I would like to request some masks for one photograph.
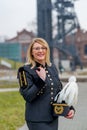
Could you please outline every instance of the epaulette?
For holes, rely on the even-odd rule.
[[[24,68],[25,67],[21,67],[20,69],[19,67],[18,76],[19,74],[19,79],[20,87],[27,87],[28,83],[27,82],[26,74]]]

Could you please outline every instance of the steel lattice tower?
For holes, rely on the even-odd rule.
[[[78,28],[80,28],[80,27],[77,16],[75,12],[74,3],[75,0],[55,0],[54,5],[54,9],[56,9],[57,13],[57,34],[55,38],[56,47],[60,48],[58,49],[60,50],[64,53],[63,54],[61,58],[65,58],[68,56],[66,55],[71,55],[73,58],[75,62],[75,64],[77,64],[81,65],[81,61],[79,56],[78,51],[75,44],[75,40],[74,37],[75,39],[74,35]],[[66,42],[66,37],[69,36],[71,37],[70,45],[67,45]]]
[[[62,52],[62,57],[60,58],[67,58],[67,55],[71,55],[74,59],[76,62],[77,60],[79,64],[80,63],[80,59],[78,53],[75,43],[74,39],[74,35],[78,28],[80,28],[79,22],[74,9],[74,1],[76,0],[37,0],[37,16],[38,36],[43,38],[47,40],[49,44],[51,51],[51,60],[52,58],[52,52],[53,46],[57,48]],[[53,29],[52,27],[52,23],[54,19],[52,19],[52,10],[55,10],[57,13],[57,34],[53,40],[52,36]],[[68,35],[72,36],[71,41],[71,43],[68,47],[66,43],[66,38]]]
[[[56,10],[58,15],[57,16],[58,21],[57,24],[58,22],[57,26],[58,32],[56,37],[54,38],[58,40],[58,43],[61,43],[61,47],[63,47],[64,44],[66,44],[65,37],[70,34],[71,35],[74,31],[75,33],[76,29],[80,28],[80,26],[75,12],[74,7],[74,0],[55,0],[57,1],[53,4],[56,6],[54,6]],[[62,49],[64,48],[60,48]]]
[[[37,29],[38,35],[37,33],[38,37],[41,37],[45,39],[49,44],[51,52],[51,60],[52,58],[52,51],[53,47],[52,38],[52,15],[51,10],[52,12],[52,7],[51,0],[37,0],[37,21],[38,31]]]

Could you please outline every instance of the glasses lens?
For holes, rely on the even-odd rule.
[[[46,50],[48,48],[44,47],[37,47],[35,48],[32,49],[39,51],[40,50]]]

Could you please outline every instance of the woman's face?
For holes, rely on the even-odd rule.
[[[32,54],[35,60],[36,61],[40,63],[44,63],[45,61],[47,48],[40,44],[36,42],[37,43],[34,43],[32,50]]]

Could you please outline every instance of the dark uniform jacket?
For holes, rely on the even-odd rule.
[[[62,85],[60,81],[58,76],[58,72],[54,65],[53,64],[50,66],[46,65],[45,67],[46,73],[46,80],[44,81],[37,75],[36,70],[40,64],[38,63],[35,64],[37,65],[33,68],[31,68],[31,65],[24,65],[24,66],[19,68],[18,72],[18,76],[20,87],[20,92],[24,99],[25,99],[26,103],[25,119],[28,121],[37,122],[48,122],[53,120],[54,119],[52,113],[52,105],[55,95],[62,89]]]

